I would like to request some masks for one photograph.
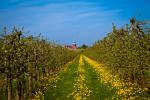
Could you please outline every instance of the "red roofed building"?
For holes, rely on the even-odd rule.
[[[65,45],[65,49],[66,48],[70,50],[76,50],[77,48],[76,42],[74,40],[71,45]]]

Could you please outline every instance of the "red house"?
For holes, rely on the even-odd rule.
[[[74,40],[71,45],[65,45],[65,49],[66,48],[70,50],[76,50],[77,48],[76,42]]]

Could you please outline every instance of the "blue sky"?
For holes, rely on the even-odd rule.
[[[150,0],[0,0],[0,29],[2,30],[5,25],[10,31],[14,26],[21,28],[21,27],[24,27],[24,31],[29,32],[28,34],[39,35],[37,34],[42,33],[42,36],[50,41],[54,41],[60,44],[69,44],[73,41],[75,40],[78,44],[78,45],[85,44],[92,45],[95,41],[103,38],[106,34],[112,30],[112,23],[115,23],[118,27],[122,27],[127,23],[128,23],[130,18],[134,16],[138,18],[137,19],[149,21],[150,19]]]

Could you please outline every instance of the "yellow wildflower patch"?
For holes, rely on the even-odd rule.
[[[82,57],[93,67],[93,68],[99,77],[99,80],[105,84],[105,83],[109,83],[113,86],[111,87],[115,87],[117,89],[116,94],[118,94],[119,98],[121,98],[123,100],[137,100],[138,98],[137,94],[139,94],[143,92],[143,89],[137,87],[136,88],[134,84],[128,82],[124,82],[121,80],[120,79],[117,75],[112,75],[108,69],[104,66],[101,64],[100,64],[93,60],[85,56]],[[112,97],[112,99],[117,99],[114,97]],[[145,90],[147,90],[146,88]]]

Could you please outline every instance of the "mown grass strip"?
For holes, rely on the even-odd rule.
[[[73,88],[72,84],[74,83],[74,77],[76,76],[76,72],[78,64],[78,59],[80,58],[76,58],[76,60],[71,63],[73,64],[69,64],[68,67],[69,68],[67,72],[60,75],[61,80],[60,80],[56,83],[55,87],[49,87],[49,89],[45,92],[44,97],[45,100],[67,100],[67,99],[69,100],[69,98],[67,98],[67,96],[72,90],[73,92]]]
[[[85,100],[90,96],[91,90],[90,91],[86,83],[86,81],[87,81],[85,77],[86,77],[85,74],[85,69],[82,67],[84,66],[83,57],[84,56],[80,55],[79,63],[77,73],[76,71],[77,75],[75,78],[75,82],[73,86],[74,88],[74,89],[68,96],[68,97],[72,97],[73,100]]]

